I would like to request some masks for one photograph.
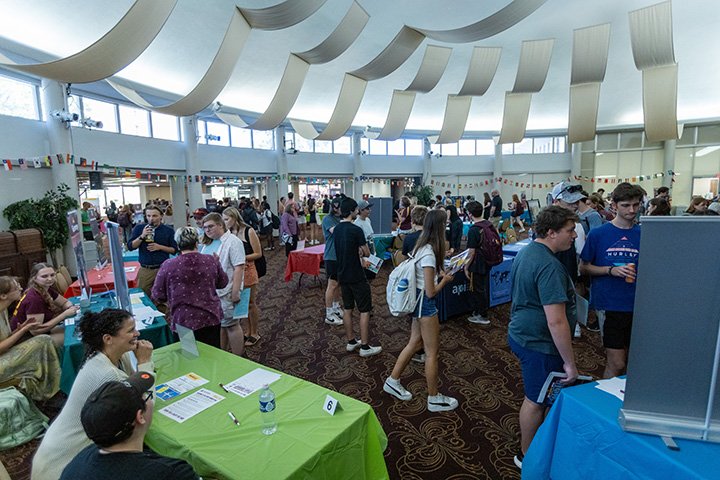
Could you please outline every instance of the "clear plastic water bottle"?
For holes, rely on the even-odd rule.
[[[262,424],[261,430],[263,434],[270,435],[276,432],[277,428],[277,423],[275,413],[276,404],[274,391],[273,392],[266,383],[262,389],[259,396],[259,406]]]

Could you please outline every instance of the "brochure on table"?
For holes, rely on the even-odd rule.
[[[251,372],[225,385],[225,389],[242,397],[246,397],[259,390],[265,385],[270,385],[282,376],[278,373],[272,372],[261,368],[257,368]]]
[[[181,423],[216,404],[225,398],[225,397],[204,388],[172,404],[161,409],[160,413],[180,423]]]
[[[155,386],[155,394],[158,399],[164,400],[168,400],[208,383],[209,381],[192,372],[159,385]]]

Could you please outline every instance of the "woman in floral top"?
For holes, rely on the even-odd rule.
[[[203,255],[197,251],[198,237],[196,229],[191,227],[180,227],[175,234],[175,239],[181,254],[164,262],[160,268],[152,290],[152,298],[157,302],[167,303],[170,309],[171,319],[171,329],[175,332],[175,325],[181,325],[194,331],[195,337],[198,341],[220,348],[220,320],[224,317],[220,301],[215,289],[223,289],[228,283],[228,278],[215,255]]]

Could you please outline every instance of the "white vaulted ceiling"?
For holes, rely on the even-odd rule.
[[[413,83],[428,45],[452,49],[444,72],[430,93],[417,93],[407,125],[408,131],[440,132],[449,94],[457,94],[463,85],[474,46],[503,48],[496,73],[484,96],[473,98],[465,131],[497,132],[501,130],[506,93],[515,86],[522,41],[555,39],[546,80],[538,93],[533,93],[527,126],[529,130],[566,130],[567,125],[574,29],[610,23],[610,38],[606,73],[600,88],[598,128],[643,124],[642,74],[633,61],[628,12],[658,3],[653,0],[547,0],[526,18],[494,36],[465,44],[426,39],[399,68],[383,78],[369,81],[352,126],[383,128],[395,90],[405,90]],[[370,17],[358,37],[341,55],[327,63],[310,66],[303,85],[288,118],[311,121],[320,128],[333,114],[345,73],[361,68],[383,51],[404,25],[427,30],[454,29],[478,22],[509,5],[511,0],[356,0]],[[277,5],[282,0],[180,0],[149,47],[129,65],[112,78],[141,92],[162,93],[171,101],[187,95],[206,73],[220,45],[236,7],[257,9]],[[0,49],[10,56],[18,54],[24,57],[19,63],[67,57],[88,47],[112,29],[134,3],[130,0],[3,0],[0,4]],[[354,1],[350,0],[326,0],[315,13],[296,25],[278,30],[252,29],[227,84],[215,100],[242,113],[248,123],[266,110],[277,90],[290,54],[312,49],[334,31]],[[720,28],[720,3],[715,0],[673,0],[672,9],[674,55],[679,66],[677,116],[680,121],[720,118]]]

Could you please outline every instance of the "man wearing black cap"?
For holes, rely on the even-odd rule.
[[[325,305],[326,309],[325,322],[330,325],[342,325],[342,310],[339,303],[340,297],[340,290],[337,278],[337,259],[335,247],[334,232],[335,227],[340,223],[340,205],[342,201],[342,197],[334,197],[331,202],[331,210],[330,214],[325,216],[321,224],[325,241],[323,258],[324,258],[326,274],[328,283],[325,295]]]
[[[358,212],[358,203],[353,199],[348,197],[343,200],[340,207],[342,220],[334,229],[335,248],[337,256],[337,276],[341,291],[343,304],[343,319],[347,340],[346,350],[351,353],[359,347],[359,356],[366,357],[381,353],[382,347],[369,345],[369,325],[372,302],[371,290],[365,274],[363,262],[359,256],[368,257],[370,252],[362,229],[353,224]],[[353,329],[352,320],[352,312],[356,305],[360,313],[360,334],[361,340],[356,339]]]
[[[105,479],[122,480],[163,479],[194,480],[199,478],[187,462],[143,451],[144,438],[151,424],[154,407],[153,391],[154,377],[147,372],[139,372],[122,381],[111,381],[104,384],[89,396],[81,412],[81,421],[86,434],[95,444],[84,449],[67,465],[62,474],[61,480],[90,480]]]

